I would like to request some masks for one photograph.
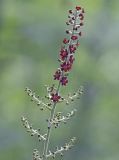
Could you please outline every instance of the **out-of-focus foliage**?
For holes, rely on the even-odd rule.
[[[80,109],[74,121],[62,126],[54,131],[52,141],[52,148],[58,143],[59,145],[68,141],[71,136],[79,136],[81,142],[70,152],[66,154],[65,159],[70,160],[74,159],[77,160],[119,160],[119,43],[119,14],[118,10],[119,6],[119,0],[75,0],[75,2],[72,0],[0,0],[0,160],[27,160],[31,159],[33,148],[42,147],[37,141],[36,139],[30,137],[25,131],[21,124],[20,118],[23,114],[27,116],[36,127],[39,126],[45,130],[46,128],[46,124],[45,120],[48,116],[48,112],[41,112],[35,105],[31,103],[29,99],[24,92],[24,88],[28,86],[36,91],[39,95],[43,96],[45,93],[44,84],[52,84],[52,75],[58,65],[57,59],[62,40],[65,34],[66,27],[65,22],[67,18],[67,11],[74,6],[79,4],[83,5],[86,11],[84,32],[84,36],[81,40],[81,45],[76,55],[76,59],[72,73],[70,75],[70,79],[69,86],[61,90],[65,93],[76,90],[80,85],[84,85],[85,91],[81,100],[76,103],[76,107]],[[75,107],[75,105],[68,107],[61,107],[61,110],[68,111],[69,108]],[[58,110],[60,110],[60,106],[58,106]]]

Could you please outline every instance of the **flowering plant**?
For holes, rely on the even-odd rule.
[[[68,20],[66,23],[69,28],[70,29],[66,30],[66,34],[68,35],[68,38],[64,38],[63,43],[60,50],[58,60],[60,64],[60,66],[56,71],[53,76],[54,80],[58,80],[58,84],[57,88],[54,84],[51,86],[46,86],[47,94],[45,97],[48,101],[48,103],[45,102],[38,96],[28,88],[25,89],[25,90],[29,96],[30,96],[32,101],[36,102],[36,104],[41,107],[39,108],[42,110],[46,109],[50,111],[50,116],[47,120],[48,128],[47,126],[47,131],[45,134],[41,134],[39,129],[34,129],[27,119],[27,118],[23,117],[21,118],[23,125],[31,135],[32,136],[37,136],[39,141],[43,140],[44,146],[42,153],[37,150],[38,149],[34,149],[33,154],[33,160],[45,160],[51,157],[55,158],[57,154],[63,155],[63,152],[68,150],[73,146],[76,139],[74,136],[68,143],[61,147],[56,147],[56,150],[54,151],[49,150],[49,143],[50,135],[53,125],[56,129],[62,122],[65,123],[75,114],[76,110],[76,109],[71,110],[70,112],[65,115],[67,116],[63,116],[61,112],[56,113],[55,109],[57,104],[62,102],[66,102],[66,104],[68,104],[72,101],[74,101],[74,99],[79,98],[83,91],[81,86],[78,91],[71,95],[69,93],[68,98],[61,96],[60,91],[61,86],[66,86],[68,83],[68,76],[70,71],[71,71],[73,63],[75,59],[74,57],[76,50],[80,44],[79,43],[79,39],[82,35],[81,28],[83,25],[84,13],[84,9],[79,6],[75,6],[77,7],[73,10],[69,10]]]

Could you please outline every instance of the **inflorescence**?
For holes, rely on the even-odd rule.
[[[60,66],[56,71],[54,75],[54,80],[59,80],[62,86],[66,86],[68,82],[68,75],[72,67],[74,60],[75,60],[74,55],[79,45],[80,45],[79,40],[79,39],[82,35],[81,28],[84,24],[83,22],[84,18],[84,9],[80,7],[77,6],[75,10],[69,10],[69,14],[68,16],[69,20],[65,23],[70,27],[68,28],[70,29],[66,30],[66,34],[70,35],[69,36],[69,38],[64,38],[63,43],[60,50],[59,57],[58,61],[60,62]],[[57,97],[57,99],[58,101],[59,97]],[[56,97],[54,97],[55,98],[56,100]]]
[[[46,160],[49,158],[55,158],[57,154],[63,156],[63,153],[71,148],[76,140],[75,136],[67,143],[64,146],[58,147],[53,151],[49,150],[49,145],[50,133],[53,125],[57,129],[61,123],[62,123],[66,124],[75,114],[77,110],[78,109],[73,109],[64,115],[60,112],[56,112],[55,109],[56,109],[56,105],[64,102],[64,103],[68,105],[76,99],[79,99],[83,92],[83,88],[82,86],[75,92],[73,94],[69,93],[66,97],[62,96],[59,92],[61,86],[66,86],[68,83],[68,76],[70,71],[71,71],[73,63],[75,59],[74,56],[77,49],[80,44],[79,43],[79,39],[82,35],[81,28],[83,26],[84,14],[84,10],[81,6],[76,6],[75,10],[69,10],[68,20],[66,23],[69,28],[66,32],[68,38],[64,37],[63,43],[60,50],[58,61],[60,62],[60,66],[56,71],[54,75],[54,80],[57,80],[59,83],[57,87],[53,84],[52,86],[45,85],[46,89],[46,94],[43,98],[38,95],[33,91],[27,87],[26,88],[25,90],[29,97],[30,97],[31,101],[35,102],[40,109],[41,111],[46,110],[50,112],[50,117],[46,119],[47,125],[47,129],[46,133],[42,134],[41,133],[41,129],[34,129],[32,125],[29,122],[23,115],[21,119],[23,125],[31,136],[37,136],[39,141],[43,141],[44,147],[40,152],[36,149],[34,149],[33,154],[33,160]]]

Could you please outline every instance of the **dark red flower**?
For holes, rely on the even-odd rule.
[[[69,43],[69,40],[65,38],[64,37],[63,43],[65,44]]]
[[[65,87],[68,82],[68,80],[66,76],[64,77],[62,77],[60,81],[62,85],[65,85]]]
[[[58,93],[54,93],[56,94],[52,93],[51,96],[51,100],[54,102],[58,102],[61,97],[61,96],[58,95]]]
[[[72,63],[72,65],[75,59],[72,54],[69,59],[70,63]]]
[[[70,45],[69,47],[70,53],[74,53],[76,49],[77,48],[73,45]]]
[[[61,64],[61,70],[65,72],[69,71],[71,69],[72,65],[72,63],[68,62],[67,63],[65,62]]]
[[[79,40],[79,39],[82,35],[81,29],[84,24],[83,25],[84,14],[84,10],[81,6],[77,6],[76,5],[75,10],[69,10],[68,21],[66,23],[67,25],[71,27],[72,28],[67,29],[66,32],[68,34],[69,38],[67,37],[64,38],[63,43],[63,44],[59,53],[59,57],[58,60],[60,63],[60,69],[55,72],[54,76],[54,80],[58,80],[60,84],[65,86],[68,82],[68,76],[67,74],[72,68],[73,63],[75,59],[74,56],[74,54],[79,45],[80,45]],[[53,94],[51,99],[55,102],[57,101],[58,95]]]
[[[61,60],[64,60],[66,58],[68,54],[67,50],[62,48],[60,52],[60,56]]]
[[[59,80],[61,75],[61,71],[59,70],[57,70],[54,75],[54,80]]]
[[[74,35],[70,38],[73,40],[77,40],[78,38],[78,36]]]
[[[82,9],[81,8],[80,6],[76,6],[76,10],[78,11]]]

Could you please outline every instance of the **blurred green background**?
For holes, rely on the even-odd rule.
[[[45,95],[45,91],[44,84],[53,84],[53,80],[52,76],[58,66],[57,59],[62,40],[65,34],[67,15],[68,10],[73,8],[76,5],[83,5],[86,11],[85,18],[84,36],[80,41],[81,45],[76,54],[76,60],[72,71],[69,77],[70,78],[68,86],[62,89],[63,94],[67,94],[76,90],[80,85],[84,85],[84,94],[80,100],[70,106],[58,106],[57,109],[66,112],[74,107],[79,108],[79,110],[76,117],[65,125],[60,126],[57,130],[53,130],[51,139],[52,143],[50,147],[54,148],[56,144],[60,145],[65,143],[73,136],[80,137],[80,143],[75,146],[72,150],[65,154],[65,160],[119,160],[119,11],[119,0],[0,0],[0,160],[28,160],[32,159],[32,152],[34,148],[42,148],[42,144],[37,143],[37,138],[31,138],[22,126],[20,119],[23,114],[32,122],[35,128],[40,127],[44,132],[47,126],[45,120],[48,115],[47,111],[41,112],[35,104],[31,103],[29,98],[23,90],[27,86],[36,91],[41,96]]]

